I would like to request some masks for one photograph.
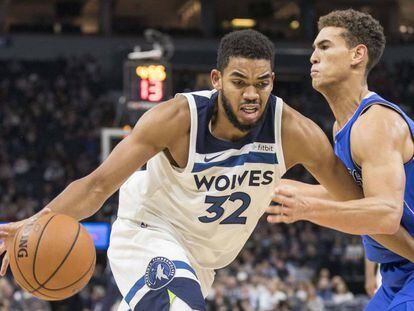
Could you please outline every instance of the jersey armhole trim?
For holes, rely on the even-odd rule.
[[[278,161],[280,176],[281,177],[285,174],[286,170],[282,142],[282,123],[283,105],[284,103],[282,99],[278,97],[276,97],[275,118],[274,127],[275,125],[275,130],[276,150],[276,154]]]
[[[197,109],[196,104],[194,98],[191,94],[187,93],[181,93],[176,95],[182,95],[186,97],[188,104],[190,112],[190,133],[189,138],[188,157],[187,164],[183,170],[181,171],[175,171],[178,173],[187,173],[192,171],[193,166],[194,162],[194,158],[196,146],[198,119]]]

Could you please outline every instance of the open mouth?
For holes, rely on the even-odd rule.
[[[248,114],[252,114],[258,111],[259,110],[257,106],[244,106],[239,109]]]
[[[243,119],[244,119],[248,122],[254,122],[259,116],[259,105],[255,104],[256,105],[243,105],[240,107],[240,111]]]

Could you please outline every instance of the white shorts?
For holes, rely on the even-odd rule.
[[[204,300],[210,289],[214,279],[214,270],[208,269],[193,268],[183,248],[170,234],[159,229],[150,227],[130,220],[118,218],[113,224],[108,252],[109,263],[116,282],[124,299],[119,310],[169,310],[170,303],[173,301],[174,297],[178,297],[186,303],[194,310],[205,310]]]

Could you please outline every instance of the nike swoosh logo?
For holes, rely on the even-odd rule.
[[[205,156],[204,160],[205,162],[209,162],[222,155],[223,153],[220,154],[209,158],[206,157],[208,156]]]

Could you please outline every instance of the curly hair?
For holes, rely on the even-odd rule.
[[[370,15],[351,9],[345,10],[338,10],[321,17],[318,22],[318,28],[319,32],[322,28],[329,27],[338,27],[346,29],[342,34],[342,36],[350,48],[354,47],[359,44],[364,44],[368,50],[368,61],[366,71],[367,74],[379,61],[383,53],[386,41],[383,29],[379,22]]]
[[[275,52],[273,43],[266,36],[259,32],[251,29],[234,31],[226,35],[222,38],[218,49],[217,62],[217,69],[222,70],[228,65],[230,57],[241,57],[251,59],[263,59],[271,61],[271,68],[274,69],[274,60]]]

